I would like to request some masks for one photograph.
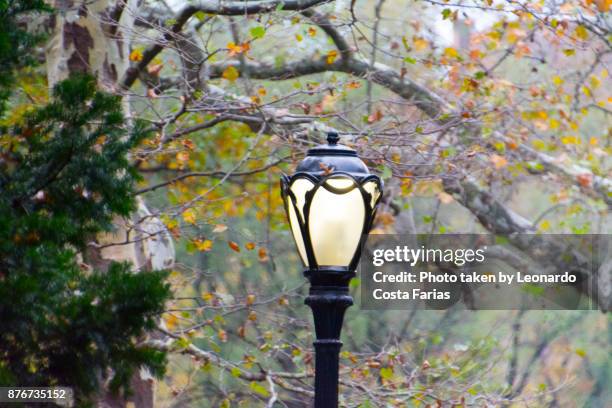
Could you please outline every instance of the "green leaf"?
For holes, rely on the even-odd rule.
[[[267,389],[257,382],[254,381],[250,383],[250,389],[256,393],[264,397],[269,397],[270,395],[269,391]]]
[[[261,38],[265,35],[266,31],[264,27],[262,26],[257,26],[250,29],[250,35],[255,39],[257,39]]]
[[[411,64],[414,64],[418,61],[415,58],[411,57],[405,57],[404,60],[404,62]]]
[[[442,14],[444,20],[448,19],[452,15],[452,11],[449,9],[447,8],[443,10],[441,14]]]
[[[392,367],[384,367],[380,369],[380,374],[381,378],[388,380],[392,379],[393,377],[394,372]]]

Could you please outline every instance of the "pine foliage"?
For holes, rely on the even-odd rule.
[[[132,273],[130,264],[113,262],[105,271],[91,270],[79,263],[77,252],[86,254],[96,233],[111,231],[114,217],[128,216],[135,208],[133,189],[139,175],[128,160],[128,151],[147,135],[141,122],[127,125],[122,113],[120,98],[97,91],[95,78],[78,74],[60,83],[54,88],[51,101],[45,106],[33,108],[19,123],[0,130],[0,386],[74,386],[80,405],[88,405],[111,372],[111,390],[128,392],[130,376],[143,365],[159,376],[164,373],[165,353],[136,344],[146,331],[154,328],[155,322],[170,294],[163,271]],[[5,101],[11,90],[10,76],[16,67],[13,58],[19,58],[23,49],[31,45],[32,37],[16,29],[15,8],[41,5],[36,1],[8,2],[0,0],[0,17],[11,32],[3,31],[0,36],[0,101]]]

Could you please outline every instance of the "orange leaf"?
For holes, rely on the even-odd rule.
[[[592,175],[588,173],[584,173],[577,176],[577,180],[579,184],[583,187],[590,187],[592,183]]]
[[[382,119],[383,117],[383,115],[381,111],[380,110],[376,110],[376,111],[369,115],[367,121],[368,119],[368,123],[373,123],[378,121]]]
[[[238,244],[236,242],[232,241],[228,241],[228,244],[230,248],[236,252],[240,252],[240,248]]]
[[[259,247],[258,254],[259,261],[264,262],[265,262],[269,259],[267,253],[267,251],[264,247],[260,248]]]
[[[255,243],[251,242],[249,242],[245,244],[245,248],[248,250],[253,250],[255,247]]]
[[[330,50],[327,54],[327,59],[326,57],[327,64],[331,64],[334,62],[338,55],[338,51],[336,50]]]
[[[506,166],[508,163],[507,159],[502,156],[495,154],[494,154],[490,156],[490,161],[492,162],[496,169],[500,169]]]
[[[142,60],[143,59],[143,55],[141,51],[139,50],[134,50],[130,53],[129,57],[130,61],[138,62]]]

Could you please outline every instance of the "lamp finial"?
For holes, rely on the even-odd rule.
[[[340,138],[337,132],[334,132],[332,131],[327,133],[327,140],[329,145],[337,145],[337,144],[340,139]]]

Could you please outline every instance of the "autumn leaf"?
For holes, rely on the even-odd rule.
[[[309,27],[308,30],[308,35],[312,37],[316,36],[317,31],[316,30],[314,27]]]
[[[445,56],[451,58],[456,58],[459,56],[458,51],[454,48],[450,47],[446,47],[448,48],[445,48],[444,53]]]
[[[334,62],[338,55],[338,51],[336,50],[330,50],[327,54],[326,60],[327,64],[331,64]]]
[[[176,159],[179,161],[184,162],[189,160],[189,152],[185,151],[181,151],[176,154]]]
[[[171,331],[176,327],[178,320],[178,319],[175,315],[171,314],[167,314],[166,316],[165,314],[164,322],[167,330]]]
[[[187,209],[182,215],[184,221],[190,224],[195,224],[196,220],[196,214],[194,210],[192,209]]]
[[[198,239],[194,241],[195,247],[196,245],[197,250],[207,252],[211,250],[213,245],[212,241],[207,239],[203,240]]]
[[[216,224],[212,231],[214,233],[220,233],[225,231],[228,229],[227,225],[223,224]]]
[[[578,25],[575,30],[575,35],[580,39],[584,41],[586,41],[588,38],[588,32],[584,25]]]
[[[234,82],[239,76],[240,75],[238,70],[234,67],[233,66],[229,66],[223,71],[222,76],[225,79],[231,82]]]
[[[423,38],[421,37],[413,37],[413,42],[414,46],[417,51],[422,51],[428,48],[429,44],[429,42]]]
[[[579,184],[583,187],[590,187],[592,183],[592,175],[588,173],[583,173],[585,174],[581,174],[576,177]]]
[[[156,64],[148,66],[147,68],[147,72],[151,75],[156,77],[159,76],[160,72],[162,69],[164,65],[160,63],[161,64]]]
[[[369,115],[367,119],[368,123],[374,123],[380,121],[383,117],[383,115],[381,111],[377,109],[376,111]]]
[[[259,248],[258,253],[258,258],[260,262],[264,262],[268,261],[269,258],[266,249],[262,247],[263,248]]]
[[[508,163],[507,159],[504,157],[496,154],[492,154],[489,159],[493,164],[496,169],[500,169],[506,166]]]
[[[228,246],[233,250],[236,252],[240,252],[240,247],[236,242],[232,241],[228,241]]]
[[[246,298],[246,305],[250,306],[251,304],[252,306],[255,301],[256,297],[254,294],[248,294]]]
[[[142,61],[143,57],[143,55],[141,51],[136,49],[137,50],[134,50],[130,53],[129,58],[130,61],[137,62]]]
[[[250,49],[250,45],[249,43],[245,43],[237,45],[233,42],[231,42],[227,44],[228,52],[229,56],[233,56],[245,53],[249,51]]]
[[[220,329],[218,331],[218,336],[222,343],[223,341],[223,343],[227,342],[228,338],[226,330]]]
[[[248,314],[248,320],[252,321],[256,321],[257,319],[257,313],[255,311],[251,310]]]
[[[358,81],[350,81],[344,86],[348,89],[357,89],[361,87],[361,83]]]
[[[245,244],[245,248],[248,250],[252,250],[256,247],[255,243],[251,242],[249,242]]]

